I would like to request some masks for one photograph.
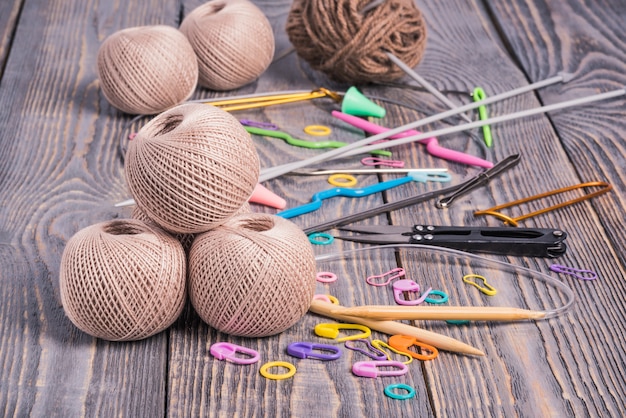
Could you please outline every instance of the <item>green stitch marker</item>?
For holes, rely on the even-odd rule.
[[[493,143],[490,127],[489,125],[485,125],[482,127],[485,144],[489,147],[492,147],[492,141]],[[486,99],[486,94],[482,88],[476,87],[474,90],[472,95],[475,102],[481,101]],[[486,106],[482,105],[478,107],[479,119],[484,120],[488,119],[488,116]]]

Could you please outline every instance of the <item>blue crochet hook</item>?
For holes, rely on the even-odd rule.
[[[429,181],[446,182],[451,181],[451,175],[448,173],[434,172],[421,172],[417,173],[412,173],[407,176],[379,183],[369,186],[361,188],[349,188],[339,187],[326,190],[313,194],[311,202],[279,212],[276,215],[287,219],[296,217],[319,209],[322,205],[323,200],[338,196],[351,197],[362,197],[390,189],[412,181],[425,182]]]

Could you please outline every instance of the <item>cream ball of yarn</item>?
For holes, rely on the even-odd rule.
[[[198,81],[198,65],[194,51],[186,37],[177,28],[161,25],[128,28],[118,31],[106,38],[99,49],[97,57],[97,68],[102,92],[107,100],[115,107],[124,112],[132,114],[156,114],[181,103],[188,99],[194,92]]]
[[[273,30],[266,16],[258,7],[248,0],[212,0],[194,9],[181,23],[180,29],[187,37],[196,53],[199,65],[199,84],[210,89],[220,91],[235,89],[254,81],[267,69],[273,59],[275,44]]]
[[[136,203],[147,216],[165,230],[175,233],[194,234],[206,231],[220,224],[233,215],[247,202],[258,182],[260,166],[259,157],[252,139],[237,119],[228,113],[213,106],[187,102],[158,115],[145,125],[129,143],[125,161],[125,173],[128,186]]]
[[[159,229],[153,229],[144,223],[136,220],[114,220],[93,225],[79,231],[69,239],[63,252],[60,270],[60,291],[63,308],[70,320],[81,330],[98,338],[116,341],[128,341],[146,338],[167,328],[179,317],[186,301],[186,258],[181,244],[174,238]]]
[[[289,328],[306,314],[314,294],[316,283],[316,268],[314,255],[307,237],[295,224],[283,218],[271,214],[253,213],[233,217],[229,221],[215,229],[197,236],[190,251],[188,276],[190,300],[197,313],[207,324],[227,334],[249,337],[261,337],[277,334]]]

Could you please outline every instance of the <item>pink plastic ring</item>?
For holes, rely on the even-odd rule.
[[[323,283],[329,283],[333,282],[337,280],[337,275],[331,272],[318,272],[316,276],[316,280]]]

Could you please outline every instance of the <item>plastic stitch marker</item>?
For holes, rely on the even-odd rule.
[[[440,290],[437,290],[433,289],[428,292],[427,297],[423,301],[432,304],[441,304],[446,303],[449,299],[449,298],[448,294]],[[433,295],[440,296],[440,298],[432,298]]]
[[[334,237],[331,235],[327,233],[321,232],[314,232],[316,233],[309,234],[308,237],[310,243],[316,245],[329,245],[334,241]]]
[[[489,296],[493,296],[497,294],[497,290],[489,284],[488,284],[486,279],[482,276],[477,274],[466,274],[462,279],[464,282],[473,286],[480,290],[481,292]],[[470,279],[476,279],[484,281],[482,286]]]
[[[429,288],[427,291],[423,292],[419,299],[413,300],[408,300],[404,299],[403,292],[409,292],[420,293],[420,286],[415,282],[408,279],[398,280],[393,285],[393,290],[394,298],[397,304],[402,305],[417,305],[423,302],[428,295],[431,289]]]
[[[403,384],[392,384],[385,387],[384,392],[387,396],[393,399],[400,400],[404,400],[412,398],[415,396],[415,389],[409,385]],[[406,391],[406,393],[400,394],[394,391],[398,389]]]
[[[281,380],[289,378],[296,374],[296,367],[288,362],[280,361],[272,361],[264,364],[260,369],[260,374],[264,377],[268,379],[277,380]],[[281,367],[287,369],[287,373],[280,374],[270,373],[269,369],[275,367]]]
[[[260,357],[259,353],[254,350],[248,348],[225,342],[219,342],[210,346],[210,353],[219,360],[225,360],[237,364],[246,365],[255,363],[259,361]],[[236,355],[240,353],[244,354],[250,357],[240,357]]]
[[[419,360],[432,360],[438,356],[438,352],[437,348],[427,344],[420,342],[414,337],[402,335],[394,335],[389,338],[389,345],[394,348],[404,353],[408,354],[412,357]],[[431,354],[420,354],[411,350],[410,347],[415,346],[427,351]]]
[[[385,360],[387,361],[362,361],[354,363],[352,367],[352,372],[356,375],[362,377],[375,378],[381,376],[398,376],[406,374],[408,371],[408,367],[402,362]],[[394,368],[394,370],[384,370],[381,368]]]
[[[577,269],[578,268],[569,267],[562,265],[554,264],[549,267],[550,270],[558,273],[562,273],[566,274],[571,275],[581,280],[594,280],[598,278],[597,273],[591,270]]]
[[[322,323],[315,326],[314,330],[317,336],[331,339],[335,339],[339,342],[343,342],[349,340],[368,338],[371,334],[371,330],[367,327],[362,325],[356,324],[342,324]],[[339,329],[344,329],[359,330],[363,333],[339,338],[337,338],[339,334]]]
[[[489,124],[482,127],[483,132],[484,142],[488,147],[492,147],[492,136]],[[482,88],[476,87],[474,90],[472,95],[475,102],[479,102],[487,98],[486,94]],[[487,109],[485,105],[478,106],[479,119],[484,120],[488,119]]]
[[[405,271],[402,267],[398,267],[388,271],[379,275],[373,275],[366,278],[366,282],[371,285],[380,287],[381,286],[385,286],[389,284],[393,280],[397,278],[403,277],[405,275]],[[376,282],[377,279],[385,279],[386,277],[386,281],[379,283]]]
[[[316,280],[319,282],[324,283],[329,283],[333,282],[337,280],[337,275],[331,272],[318,272],[316,276]]]
[[[389,160],[373,157],[366,157],[360,160],[362,164],[368,166],[377,166],[375,165],[384,166],[398,168],[403,168],[405,164],[403,161],[395,160]]]
[[[328,181],[331,185],[341,187],[352,187],[357,184],[357,180],[354,176],[347,174],[340,173],[329,176]]]
[[[288,345],[287,349],[287,353],[292,356],[303,359],[308,358],[323,360],[333,360],[338,359],[341,355],[341,350],[335,346],[323,344],[319,344],[307,342],[296,342]],[[326,354],[323,352],[330,352],[330,354]]]
[[[309,125],[304,128],[304,132],[310,135],[315,136],[326,136],[331,135],[332,131],[328,126],[320,125]]]
[[[384,352],[388,360],[391,360],[391,355],[383,349],[383,347],[398,355],[405,357],[407,360],[401,363],[405,364],[409,364],[413,361],[413,357],[407,353],[400,351],[381,340],[372,340],[372,346]]]
[[[373,346],[369,340],[365,339],[359,339],[355,340],[347,340],[344,344],[346,348],[355,351],[359,352],[375,360],[382,361],[388,359],[387,354],[383,351]],[[367,349],[360,348],[355,346],[354,343],[356,343],[359,342],[366,344]]]

